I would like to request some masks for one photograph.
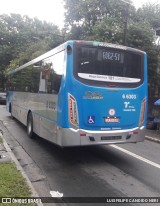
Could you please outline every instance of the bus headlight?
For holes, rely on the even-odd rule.
[[[71,125],[78,127],[79,125],[78,111],[76,99],[70,94],[68,94],[68,105],[69,109],[68,107],[69,115],[69,121]]]

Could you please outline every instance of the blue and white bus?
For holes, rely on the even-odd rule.
[[[63,147],[68,146],[99,145],[103,144],[124,143],[132,143],[139,142],[144,140],[144,130],[146,125],[147,95],[147,56],[145,52],[124,46],[92,41],[67,41],[67,42],[44,54],[18,68],[12,70],[8,75],[7,109],[11,115],[27,126],[28,136],[32,138],[34,133],[54,143]]]

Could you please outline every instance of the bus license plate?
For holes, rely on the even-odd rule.
[[[104,118],[104,122],[107,123],[119,123],[119,119],[117,118]]]
[[[101,140],[119,140],[123,138],[120,136],[103,136],[102,135]]]

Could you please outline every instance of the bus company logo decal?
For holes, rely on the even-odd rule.
[[[95,92],[87,91],[86,93],[85,91],[85,96],[83,96],[83,99],[89,99],[98,100],[102,100],[104,98],[101,92]]]
[[[131,102],[126,102],[128,101],[124,102],[124,107],[123,111],[126,112],[136,112],[136,109],[134,105],[131,105]]]

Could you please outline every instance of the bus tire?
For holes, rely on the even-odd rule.
[[[30,138],[33,138],[33,117],[31,112],[29,112],[27,119],[27,133]]]

